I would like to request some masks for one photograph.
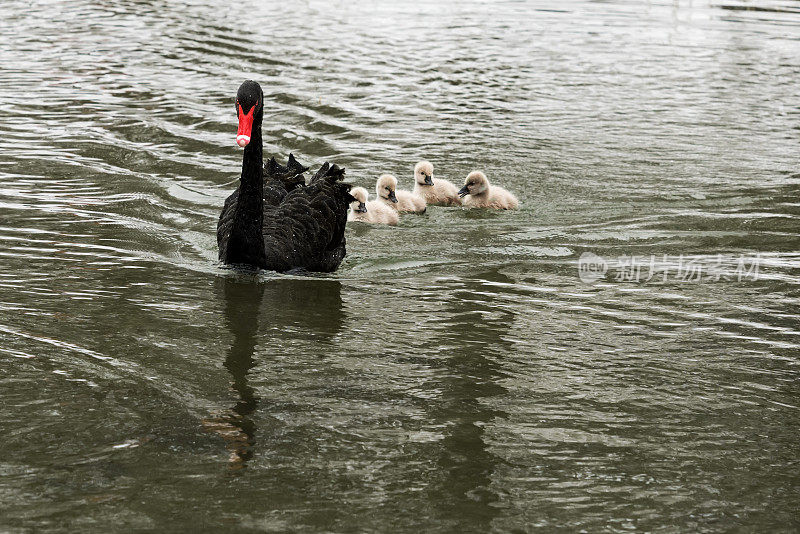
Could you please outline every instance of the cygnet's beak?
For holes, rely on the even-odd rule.
[[[423,175],[425,176],[424,181],[425,185],[429,185],[430,186],[434,185],[433,181],[431,176],[427,175]]]
[[[396,203],[398,202],[398,200],[396,196],[395,191],[390,191],[388,197],[391,202]]]
[[[462,198],[468,195],[469,193],[468,185],[467,187],[465,184],[465,186],[461,188],[458,192],[459,197],[463,197]]]
[[[360,202],[356,210],[354,211],[357,213],[366,213],[367,211],[367,209],[365,203],[361,202]]]

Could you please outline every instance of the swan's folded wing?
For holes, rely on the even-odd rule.
[[[282,202],[288,192],[292,191],[299,187],[305,186],[305,179],[304,174],[309,168],[302,165],[290,154],[286,166],[280,165],[273,157],[268,160],[264,167],[264,199],[267,205],[276,206]]]
[[[335,165],[328,166],[327,161],[311,180],[309,188],[312,192],[314,205],[321,211],[329,215],[326,219],[331,222],[331,239],[329,249],[335,248],[339,243],[343,242],[347,216],[347,211],[351,202],[356,200],[350,194],[351,184],[342,182],[346,170]]]
[[[350,184],[341,183],[345,170],[326,163],[312,179],[307,187],[297,188],[287,194],[280,205],[264,209],[264,237],[269,263],[278,266],[278,270],[286,270],[302,266],[309,270],[333,271],[344,256],[344,231],[349,203],[353,200],[349,194]]]

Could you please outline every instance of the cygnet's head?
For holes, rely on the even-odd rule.
[[[397,180],[393,175],[384,174],[378,178],[376,185],[376,193],[379,198],[386,199],[394,203],[398,202],[395,192],[397,185]]]
[[[368,193],[366,189],[362,187],[355,187],[350,192],[351,196],[356,200],[350,203],[351,209],[356,213],[366,213],[367,211],[366,204],[368,196]]]
[[[464,185],[458,193],[461,198],[467,195],[479,195],[489,190],[489,182],[484,173],[477,171],[473,171],[465,179]]]
[[[420,161],[415,165],[414,172],[414,177],[417,184],[431,186],[434,184],[433,179],[433,166],[430,162],[424,161]]]

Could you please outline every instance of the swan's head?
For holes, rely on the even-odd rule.
[[[395,192],[397,185],[397,179],[391,175],[386,174],[379,177],[376,184],[376,193],[378,197],[396,203],[398,202]]]
[[[243,148],[249,144],[251,138],[253,125],[260,126],[263,115],[263,93],[260,86],[257,82],[250,80],[246,80],[240,87],[237,93],[236,102],[236,109],[239,123],[236,140],[238,145]]]
[[[433,186],[433,166],[430,162],[424,161],[419,161],[415,166],[414,171],[414,175],[416,183],[422,185]]]
[[[356,213],[366,213],[367,211],[366,205],[368,194],[367,190],[362,187],[355,187],[350,192],[351,196],[356,200],[350,203],[351,209]]]
[[[465,180],[464,187],[461,188],[458,193],[461,198],[467,195],[479,195],[489,190],[489,182],[485,174],[479,171],[474,171],[469,174]]]

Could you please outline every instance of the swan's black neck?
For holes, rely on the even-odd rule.
[[[239,263],[260,266],[265,266],[266,258],[263,236],[263,153],[261,124],[257,123],[252,126],[250,141],[244,151],[238,199],[234,215],[230,241],[228,248],[228,263]]]
[[[261,199],[263,190],[263,149],[261,128],[261,124],[254,124],[252,128],[251,138],[249,143],[244,150],[243,157],[241,179],[241,187],[244,192],[245,188],[249,191],[258,189],[258,198]]]

